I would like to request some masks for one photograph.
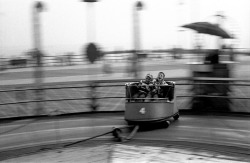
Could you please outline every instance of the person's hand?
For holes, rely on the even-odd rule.
[[[153,89],[155,90],[152,90],[152,93],[157,93],[157,89]]]

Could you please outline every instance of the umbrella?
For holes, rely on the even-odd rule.
[[[212,35],[219,36],[225,39],[230,38],[232,38],[228,33],[217,25],[216,24],[212,24],[208,22],[194,22],[196,23],[187,24],[182,26],[182,27],[192,29],[198,32],[199,33],[209,34]]]

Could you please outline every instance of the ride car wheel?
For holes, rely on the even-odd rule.
[[[165,122],[164,126],[165,124],[165,128],[168,128],[170,124],[170,121],[165,121],[164,124]]]
[[[174,120],[178,120],[179,118],[179,113],[177,114],[174,116],[173,115]]]

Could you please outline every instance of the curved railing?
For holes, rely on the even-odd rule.
[[[125,89],[125,83],[139,81],[135,79],[126,80],[120,79],[122,80],[101,80],[97,81],[73,82],[47,83],[38,88],[34,85],[24,85],[6,86],[0,90],[1,99],[0,104],[0,118],[47,115],[53,113],[64,114],[99,111],[99,112],[106,111],[124,111]],[[165,79],[177,82],[176,83],[177,104],[178,110],[192,111],[194,99],[227,99],[230,106],[229,112],[242,112],[249,113],[250,111],[247,107],[250,105],[249,101],[250,97],[248,96],[249,92],[249,80],[245,80],[222,78],[176,78],[174,79]],[[228,94],[220,94],[216,93],[200,94],[195,90],[204,88],[200,86],[229,86],[225,88],[230,89]],[[42,92],[43,99],[36,98],[38,91]],[[37,108],[38,103],[42,104],[42,108]],[[209,110],[200,109],[205,113]],[[217,112],[214,108],[212,111]],[[12,109],[13,113],[9,113]]]

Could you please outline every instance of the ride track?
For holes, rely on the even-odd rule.
[[[95,144],[95,140],[99,146],[107,143],[114,144],[114,133],[112,132],[114,128],[123,128],[121,135],[128,135],[129,131],[130,131],[124,119],[124,112],[115,112],[111,113],[90,113],[70,115],[45,117],[38,117],[33,119],[13,120],[5,120],[0,123],[0,147],[0,161],[25,155],[33,154],[50,150],[54,150],[58,151],[76,146],[82,147],[91,146],[91,142]],[[170,145],[175,146],[181,146],[186,149],[190,149],[195,150],[199,149],[221,153],[230,156],[234,156],[242,161],[250,160],[250,143],[249,139],[250,135],[250,122],[249,117],[204,115],[181,115],[178,121],[170,120],[171,124],[167,129],[159,125],[140,129],[134,136],[131,142],[123,142],[123,145],[127,143],[137,145],[141,143],[157,147]]]

